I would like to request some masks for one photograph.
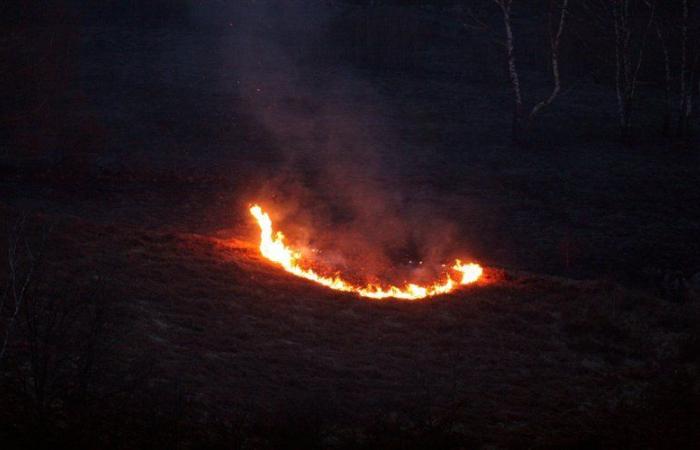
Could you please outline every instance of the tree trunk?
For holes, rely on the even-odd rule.
[[[519,146],[525,146],[528,142],[529,121],[525,114],[521,105],[516,104],[514,107],[512,127],[512,139],[513,143]]]
[[[656,25],[657,36],[661,45],[664,61],[664,74],[665,96],[665,108],[662,120],[661,135],[666,138],[669,138],[671,133],[672,107],[672,96],[671,92],[672,88],[672,82],[670,56],[667,43],[663,33],[662,28],[657,20]]]
[[[691,76],[689,72],[693,70],[688,65],[688,27],[689,9],[688,0],[683,0],[682,5],[681,42],[681,56],[680,79],[680,98],[678,127],[677,134],[680,139],[687,139],[688,127],[689,116],[692,111],[692,83]]]
[[[523,103],[519,77],[515,60],[514,43],[514,37],[511,24],[511,6],[512,0],[495,0],[499,7],[501,8],[505,30],[506,38],[506,48],[508,71],[514,98],[514,106],[511,135],[513,142],[517,144],[521,142],[522,137],[523,119]]]
[[[538,113],[553,102],[560,92],[561,88],[559,64],[559,50],[568,12],[568,6],[569,0],[563,0],[556,30],[550,37],[551,67],[553,78],[553,87],[549,96],[535,105],[529,112],[525,110],[519,75],[516,64],[515,53],[514,35],[512,27],[511,12],[512,0],[493,0],[501,8],[506,38],[505,42],[509,77],[514,97],[514,105],[511,134],[513,142],[518,145],[528,145],[530,137],[531,126]]]
[[[615,39],[615,83],[618,106],[618,112],[622,141],[631,144],[633,136],[632,130],[633,122],[633,109],[636,102],[636,93],[639,73],[643,62],[647,36],[652,26],[655,22],[655,5],[648,2],[649,16],[646,28],[643,32],[636,60],[631,43],[633,33],[630,24],[629,0],[620,0],[611,6]]]

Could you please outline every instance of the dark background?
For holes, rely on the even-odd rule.
[[[38,242],[48,223],[70,235],[73,220],[90,235],[125,233],[125,241],[108,244],[115,255],[133,243],[130,239],[231,239],[255,243],[255,232],[245,209],[252,202],[263,202],[301,246],[325,249],[326,264],[372,275],[395,265],[401,277],[420,259],[434,264],[462,254],[494,268],[601,283],[653,298],[664,308],[691,308],[700,286],[700,193],[695,111],[682,128],[678,116],[681,50],[681,5],[660,4],[654,12],[666,35],[672,74],[668,110],[663,47],[649,23],[646,2],[630,0],[630,51],[635,64],[642,53],[631,128],[620,130],[615,85],[615,36],[605,2],[572,1],[561,45],[562,92],[516,143],[512,134],[513,97],[508,78],[501,11],[494,2],[366,1],[107,1],[94,5],[66,0],[54,2],[16,2],[1,6],[0,193],[9,236],[19,216],[31,239]],[[549,31],[556,21],[558,2],[514,1],[513,10],[516,56],[527,108],[546,97],[551,89]],[[691,3],[688,24],[688,90],[697,102],[698,6]],[[43,409],[38,426],[32,419],[7,419],[14,437],[35,426],[55,438],[56,419]],[[85,256],[89,270],[110,274],[105,248],[98,245]],[[75,282],[57,283],[47,274],[41,281],[54,287],[54,296],[79,297]],[[200,417],[186,421],[195,442],[201,430],[231,430]],[[120,301],[129,302],[148,290],[146,281],[124,278],[132,289]],[[523,434],[533,446],[561,445],[535,431]],[[657,331],[696,341],[685,325],[663,327]],[[241,442],[275,446],[247,428]],[[46,249],[57,261],[72,261],[70,250],[51,250],[51,237]],[[186,285],[205,282],[187,273],[175,277]],[[8,381],[8,397],[28,405]],[[476,433],[470,437],[477,447],[493,442]],[[180,388],[169,385],[163,389],[176,399]],[[294,421],[273,429],[299,430]],[[126,434],[148,433],[122,424]],[[697,396],[697,380],[685,387]],[[160,300],[168,296],[161,291],[147,295]],[[254,298],[275,296],[256,291]],[[14,364],[21,368],[21,351]],[[644,422],[625,416],[621,421]]]

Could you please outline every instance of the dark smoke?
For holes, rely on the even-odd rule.
[[[391,120],[392,111],[368,78],[323,52],[324,48],[343,47],[325,45],[344,7],[329,1],[282,2],[278,1],[246,1],[211,7],[216,18],[228,17],[231,31],[219,50],[231,73],[224,77],[230,89],[236,89],[244,105],[270,136],[278,154],[277,160],[250,181],[260,186],[256,195],[246,201],[259,201],[273,212],[274,218],[294,242],[311,252],[326,266],[369,277],[391,277],[399,280],[432,276],[452,256],[449,251],[455,239],[453,226],[428,204],[416,202],[401,180],[401,168],[406,158]]]

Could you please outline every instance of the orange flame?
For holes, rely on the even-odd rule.
[[[442,282],[436,282],[427,286],[422,286],[410,283],[403,287],[391,286],[387,287],[373,284],[362,286],[355,285],[343,279],[339,276],[332,277],[321,275],[309,268],[302,267],[300,263],[301,253],[287,246],[284,242],[284,234],[279,231],[273,233],[272,222],[268,214],[262,210],[260,206],[255,205],[250,208],[250,212],[256,219],[261,231],[260,253],[267,259],[280,265],[288,272],[305,279],[310,280],[335,290],[355,293],[361,296],[375,299],[394,298],[409,300],[414,300],[451,292],[460,285],[475,283],[481,277],[483,270],[478,264],[472,263],[463,264],[458,258],[452,267],[453,271],[462,274],[456,280],[449,272]]]

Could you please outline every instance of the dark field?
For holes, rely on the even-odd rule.
[[[337,1],[315,7],[173,3],[168,9],[139,7],[135,17],[112,5],[99,12],[79,9],[67,1],[60,21],[16,15],[2,36],[2,55],[8,63],[0,89],[6,101],[0,108],[0,196],[1,254],[9,257],[0,279],[8,300],[36,259],[24,309],[12,325],[7,353],[0,358],[0,439],[20,448],[608,448],[693,448],[699,440],[700,155],[696,141],[659,138],[662,88],[648,81],[639,102],[634,140],[618,139],[614,86],[600,78],[571,37],[562,51],[564,90],[534,125],[527,145],[515,145],[510,138],[512,106],[503,51],[488,33],[463,26],[463,20],[431,2],[372,6]],[[358,249],[373,261],[439,260],[465,254],[487,267],[485,280],[453,294],[418,302],[370,301],[316,287],[283,272],[259,256],[257,230],[246,209],[253,201],[269,205],[289,233],[321,248],[337,235],[339,250]],[[532,97],[547,95],[546,54],[522,51],[522,79]],[[516,18],[523,46],[535,48],[540,35],[525,32],[542,18],[535,9]],[[19,242],[19,272],[12,267],[12,244]],[[3,339],[13,310],[1,308]],[[344,264],[351,268],[365,264],[348,257]],[[497,14],[483,20],[500,27]]]

